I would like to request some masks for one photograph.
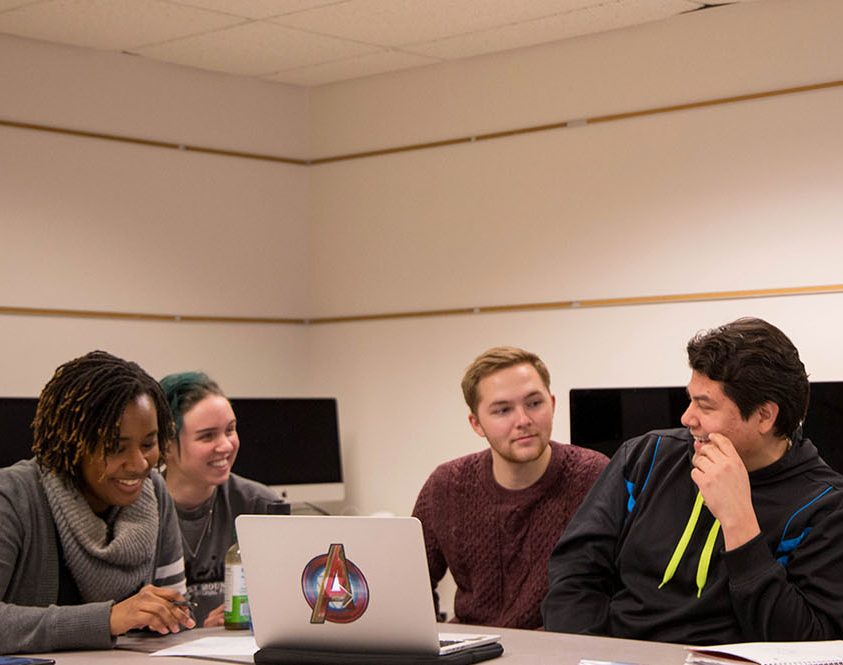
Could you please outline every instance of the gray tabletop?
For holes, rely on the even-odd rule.
[[[680,645],[567,634],[446,624],[440,629],[450,632],[499,632],[505,650],[501,659],[490,661],[508,665],[577,665],[581,659],[640,665],[683,665],[686,651]],[[187,641],[208,636],[232,635],[222,628],[193,630],[163,637],[141,636],[120,637],[116,650],[90,652],[65,652],[45,655],[55,659],[58,665],[66,665],[107,663],[161,665],[188,665],[192,663],[220,661],[191,658],[169,657],[157,657],[150,661],[148,653]]]

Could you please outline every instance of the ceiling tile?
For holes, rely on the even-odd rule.
[[[155,43],[236,24],[243,20],[217,13],[175,5],[161,0],[52,0],[22,7],[0,14],[0,32],[7,32],[20,36],[99,49],[130,50],[141,44]]]
[[[281,72],[269,77],[264,77],[269,80],[293,85],[306,86],[315,86],[343,80],[347,80],[436,63],[441,61],[436,59],[394,51],[388,50],[331,62]]]
[[[327,5],[347,2],[350,0],[168,0],[174,4],[200,8],[252,19],[260,19],[292,13]]]
[[[433,60],[450,60],[518,48],[639,24],[703,7],[703,0],[0,0],[0,33],[86,47],[131,52],[168,62],[241,75],[259,76],[300,85],[314,85],[428,64]],[[762,0],[731,0],[735,2],[758,2]],[[721,11],[716,6],[701,11]],[[729,4],[728,0],[709,0]]]
[[[169,62],[241,75],[268,75],[282,70],[340,59],[373,51],[371,47],[330,37],[310,34],[263,22],[255,22],[220,31],[158,45],[137,49],[138,54]]]
[[[670,17],[689,8],[689,0],[616,0],[614,1],[525,22],[454,37],[422,43],[402,46],[403,50],[444,59],[456,59],[529,46],[573,37],[591,33],[610,30]]]
[[[271,20],[280,24],[368,43],[392,46],[432,40],[463,33],[487,29],[596,4],[603,4],[604,0],[475,0],[353,0],[345,3],[326,6]]]

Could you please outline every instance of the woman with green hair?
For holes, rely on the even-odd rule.
[[[197,604],[194,614],[199,624],[207,627],[223,625],[224,571],[224,556],[233,542],[234,520],[241,513],[283,512],[286,506],[272,490],[262,484],[233,474],[232,470],[240,445],[233,408],[216,382],[200,371],[170,374],[160,381],[175,421],[175,438],[166,458],[165,474],[167,486],[176,504],[184,552],[189,598]]]
[[[167,634],[195,624],[184,604],[185,579],[182,553],[174,505],[156,468],[174,426],[159,384],[136,364],[98,350],[61,365],[40,394],[33,426],[33,458],[0,470],[0,635],[0,653],[41,652],[61,650],[112,648],[116,636],[139,627]]]

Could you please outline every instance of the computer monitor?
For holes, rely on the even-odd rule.
[[[685,387],[666,387],[584,388],[571,389],[569,395],[570,417],[570,442],[597,450],[611,457],[623,441],[645,433],[649,430],[680,427],[680,419],[688,404],[688,399]],[[843,448],[838,441],[843,435],[843,382],[811,382],[811,396],[803,432],[817,447],[821,457],[833,468],[843,474]]]
[[[289,502],[341,501],[344,497],[344,490],[336,399],[331,398],[230,398],[237,420],[237,428],[241,445],[234,469],[236,473],[272,486]]]
[[[20,460],[32,457],[32,432],[31,425],[34,419],[38,399],[29,397],[6,397],[0,399],[0,429],[3,433],[3,440],[0,444],[0,467],[5,467],[11,465]]]
[[[231,402],[238,421],[237,427],[241,445],[234,467],[235,472],[273,487],[289,502],[341,501],[344,497],[344,490],[336,400],[332,398],[231,398]],[[3,432],[3,441],[0,447],[0,466],[8,466],[19,460],[31,457],[32,434],[31,427],[37,404],[37,398],[19,397],[0,398],[0,426]]]

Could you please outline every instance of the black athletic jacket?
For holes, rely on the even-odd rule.
[[[584,501],[552,553],[549,565],[549,592],[541,608],[546,630],[695,644],[761,641],[823,640],[843,638],[843,477],[826,466],[809,440],[798,440],[778,462],[749,474],[753,504],[761,530],[760,536],[730,552],[723,551],[723,539],[709,510],[702,504],[695,524],[691,517],[698,491],[690,476],[693,439],[685,428],[652,432],[624,443]],[[685,531],[691,535],[671,578],[663,584],[665,573]]]

